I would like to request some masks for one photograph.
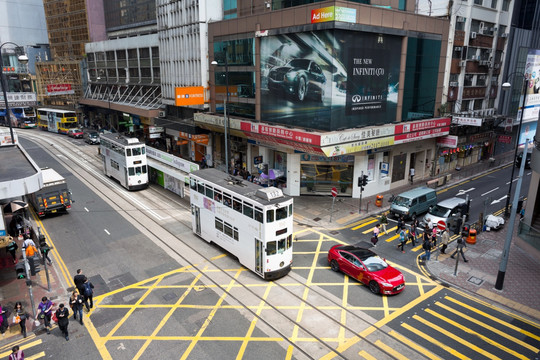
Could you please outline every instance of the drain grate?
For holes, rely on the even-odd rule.
[[[467,280],[470,282],[475,285],[479,286],[485,281],[481,279],[473,276],[472,276]]]
[[[321,218],[319,217],[317,217],[312,220],[317,222],[321,220]]]
[[[330,234],[335,235],[337,235],[341,232],[337,231],[330,231]]]

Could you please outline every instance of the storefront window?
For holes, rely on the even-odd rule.
[[[325,162],[321,161],[307,162],[301,162],[301,194],[330,194],[332,188],[336,187],[340,195],[352,195],[354,157],[350,156],[334,158],[344,160],[344,162]]]

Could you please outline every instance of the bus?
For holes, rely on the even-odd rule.
[[[22,128],[36,128],[36,110],[32,107],[26,107],[24,108],[15,108],[11,110],[17,119],[17,127]]]
[[[104,172],[106,176],[116,179],[121,185],[129,190],[138,190],[147,188],[149,183],[147,163],[146,145],[135,138],[129,138],[116,133],[100,134],[100,150],[103,161]]]
[[[192,231],[207,242],[213,242],[230,253],[238,259],[241,264],[261,277],[267,280],[277,279],[286,275],[291,270],[293,257],[293,243],[292,239],[293,225],[293,198],[283,194],[281,189],[273,187],[263,187],[215,169],[209,168],[190,173],[190,196],[192,219]]]
[[[55,109],[45,108],[37,108],[38,118],[38,127],[43,130],[47,130],[51,132],[63,134],[67,134],[70,129],[78,127],[78,123],[76,113],[70,110]]]

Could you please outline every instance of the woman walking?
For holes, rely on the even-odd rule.
[[[19,323],[23,336],[25,339],[27,335],[26,328],[26,320],[28,316],[21,302],[16,302],[15,307],[13,313],[13,322],[15,323]]]
[[[56,314],[58,325],[62,333],[65,337],[66,341],[69,341],[68,329],[69,321],[69,310],[65,307],[63,303],[61,303],[55,314]]]
[[[70,299],[70,305],[74,313],[74,319],[77,320],[77,313],[79,316],[79,320],[81,325],[83,325],[83,308],[84,300],[83,296],[78,293],[77,291],[73,291],[71,296]]]

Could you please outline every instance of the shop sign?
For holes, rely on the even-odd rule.
[[[320,155],[306,154],[302,154],[301,157],[301,161],[323,162],[332,162],[347,163],[354,162],[354,155],[350,155],[336,156],[328,157]]]
[[[201,105],[204,105],[205,100],[204,93],[204,87],[200,86],[196,86],[192,87],[175,87],[175,106]]]
[[[458,144],[458,136],[452,135],[446,135],[448,136],[438,137],[437,140],[437,145],[444,147],[452,148],[456,148]]]
[[[299,151],[308,153],[317,154],[321,154],[323,153],[320,147],[307,144],[303,143],[300,143],[288,140],[270,136],[254,133],[250,133],[249,137],[258,141],[266,144],[270,144],[276,147],[283,146]]]
[[[506,135],[499,135],[498,138],[498,142],[503,143],[510,144],[512,140],[512,136]]]
[[[59,95],[74,94],[75,92],[72,88],[71,84],[50,84],[48,85],[47,86],[47,95],[50,96]]]
[[[389,172],[389,163],[387,162],[381,162],[381,166],[380,170],[381,174],[386,174],[386,176]]]
[[[9,92],[6,94],[9,106],[13,107],[30,106],[37,106],[37,100],[36,93],[30,92]],[[2,92],[0,92],[0,107],[5,107],[5,101]]]
[[[415,132],[428,129],[439,128],[451,125],[450,124],[451,120],[450,118],[439,118],[437,119],[432,119],[419,121],[407,122],[399,125],[395,125],[395,129],[394,133],[399,134],[411,132]]]
[[[487,133],[482,133],[469,136],[469,143],[473,143],[485,141],[491,139],[494,133],[492,132],[485,132]]]
[[[329,145],[346,143],[350,142],[363,140],[380,137],[390,136],[394,134],[394,125],[389,125],[391,126],[373,127],[367,128],[359,130],[354,130],[338,132],[334,132],[327,134],[320,134],[320,142],[321,146]]]
[[[321,139],[319,134],[304,132],[305,131],[294,130],[282,127],[261,124],[243,121],[240,121],[240,127],[242,131],[244,131],[245,135],[249,137],[251,135],[246,132],[253,133],[257,133],[262,135],[266,135],[274,137],[306,144],[319,146]]]
[[[156,160],[164,164],[175,168],[188,173],[194,171],[199,170],[199,165],[186,160],[151,147],[147,147],[146,149],[148,157]]]
[[[316,23],[332,21],[339,21],[343,22],[356,23],[356,9],[336,6],[329,6],[324,8],[314,9],[311,12],[311,23]]]
[[[150,139],[156,139],[161,138],[161,133],[150,133],[149,136]]]
[[[149,128],[148,126],[149,133],[152,134],[156,133],[160,133],[164,131],[163,127],[150,126]]]
[[[376,148],[390,146],[394,144],[394,138],[391,136],[388,137],[359,141],[351,143],[335,145],[333,146],[323,147],[322,150],[327,157],[349,154]]]
[[[438,137],[449,134],[450,127],[448,125],[447,127],[431,129],[427,130],[419,131],[403,134],[395,135],[394,138],[394,143],[399,144],[416,141],[424,139]]]
[[[462,117],[454,116],[452,119],[452,123],[455,124],[461,125],[476,126],[480,127],[482,124],[483,119],[481,118]]]
[[[208,135],[204,134],[192,134],[184,132],[178,132],[178,137],[184,138],[185,139],[190,140],[196,143],[201,144],[207,145],[209,141],[209,139]]]

